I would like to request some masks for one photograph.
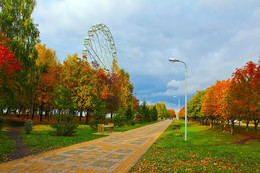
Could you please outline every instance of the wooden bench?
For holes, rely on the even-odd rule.
[[[114,132],[114,123],[108,123],[108,125],[104,125],[104,128],[108,128],[108,131],[112,130],[110,131],[113,132]]]
[[[104,124],[98,124],[97,131],[98,134],[104,134]]]
[[[97,133],[100,134],[104,134],[104,129],[107,128],[108,130],[109,131],[114,132],[114,123],[108,123],[108,125],[100,124],[98,124]]]

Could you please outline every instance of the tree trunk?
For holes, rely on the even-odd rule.
[[[234,135],[234,119],[232,119],[231,122],[231,135]]]
[[[85,114],[86,118],[85,124],[88,124],[89,118],[88,120],[89,116],[89,111],[87,109],[87,114],[86,116]]]
[[[79,120],[81,123],[82,113],[83,111],[81,107]]]
[[[113,114],[111,111],[111,121],[112,123]]]
[[[33,106],[32,119],[34,118],[35,110],[35,106],[36,106],[34,102]]]
[[[19,116],[20,115],[23,107],[21,105],[20,108],[18,112]]]
[[[40,107],[40,121],[42,124],[43,114],[43,103],[44,105],[43,100]]]
[[[249,121],[246,121],[246,132],[248,132],[249,128]]]
[[[44,119],[46,120],[49,112],[46,108],[45,115]]]
[[[256,121],[258,120],[254,120],[255,129],[254,127],[255,131],[255,134],[257,132],[257,128],[259,121],[260,120]]]
[[[224,122],[222,118],[221,121],[221,131],[224,131]]]

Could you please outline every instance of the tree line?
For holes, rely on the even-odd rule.
[[[174,110],[167,110],[165,103],[158,103],[155,105],[147,105],[145,101],[139,106],[139,101],[133,94],[134,86],[130,79],[130,74],[123,69],[120,69],[114,58],[110,72],[104,71],[96,61],[90,63],[86,57],[79,58],[77,54],[68,55],[63,63],[59,62],[55,51],[42,44],[39,37],[40,33],[38,29],[38,25],[34,23],[31,16],[36,4],[36,0],[30,0],[10,1],[0,0],[1,9],[0,14],[0,76],[0,114],[10,114],[10,113],[30,115],[32,119],[39,114],[41,122],[45,118],[52,114],[57,114],[58,121],[64,119],[63,114],[72,115],[76,112],[79,113],[79,122],[86,113],[86,123],[88,123],[89,118],[93,116],[95,125],[100,122],[104,121],[105,115],[109,113],[112,119],[114,113],[118,115],[115,121],[122,122],[129,122],[135,118],[142,123],[143,122],[155,121],[159,118],[169,118],[175,115]]]
[[[33,120],[36,111],[40,113],[41,122],[43,117],[43,112],[45,112],[45,117],[54,110],[58,110],[58,113],[68,113],[72,114],[76,111],[80,112],[80,120],[84,111],[95,114],[97,118],[102,115],[110,113],[111,117],[120,109],[126,112],[129,108],[133,112],[137,111],[139,101],[133,94],[134,87],[130,80],[130,74],[123,69],[119,68],[115,59],[114,59],[111,72],[106,72],[101,68],[97,62],[88,63],[87,57],[79,58],[77,54],[69,55],[63,63],[58,62],[55,51],[46,47],[46,45],[40,43],[38,25],[33,22],[31,15],[36,4],[35,0],[8,1],[0,0],[1,7],[0,18],[1,25],[0,30],[0,72],[1,76],[0,83],[0,113],[3,114],[5,109],[7,115],[12,111],[20,113],[31,114]]]
[[[253,122],[255,127],[254,127],[256,132],[260,118],[260,60],[256,63],[250,61],[246,63],[246,65],[241,68],[237,68],[235,72],[232,74],[232,78],[227,80],[218,81],[210,87],[205,90],[197,91],[197,94],[191,98],[187,105],[188,110],[187,113],[188,119],[202,123],[208,123],[212,126],[215,126],[216,123],[221,125],[222,130],[224,130],[227,124],[231,123],[231,134],[234,134],[234,128],[235,120],[241,121],[243,120],[246,124],[246,129],[248,132],[248,126],[250,122]],[[180,112],[180,116],[184,118],[184,108],[182,108]]]

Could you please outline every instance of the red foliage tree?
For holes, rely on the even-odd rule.
[[[238,69],[237,68],[235,73],[233,73],[232,77],[231,89],[230,94],[234,104],[233,109],[234,112],[242,117],[246,120],[247,126],[247,131],[248,129],[248,125],[251,120],[253,120],[255,125],[255,130],[257,130],[257,127],[260,120],[260,59],[257,64],[251,61],[250,61],[242,68]]]

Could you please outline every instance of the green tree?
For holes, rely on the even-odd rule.
[[[15,57],[20,61],[22,70],[18,74],[15,79],[20,85],[19,93],[18,91],[16,97],[15,97],[22,107],[24,107],[26,103],[28,106],[28,101],[32,101],[31,97],[33,97],[33,93],[31,92],[35,86],[34,83],[31,82],[35,76],[35,72],[37,68],[35,61],[37,58],[37,52],[35,48],[36,45],[39,41],[39,31],[36,24],[34,24],[31,15],[33,11],[36,4],[36,0],[0,0],[0,8],[1,6],[0,15],[0,31],[4,33],[5,36],[11,39],[10,43],[10,47],[15,54]],[[18,99],[22,97],[24,99]]]
[[[166,104],[164,103],[158,103],[154,106],[156,106],[158,113],[159,118],[164,118],[162,117],[169,118],[170,118],[170,114],[166,107]]]
[[[156,106],[154,105],[151,111],[152,121],[157,121],[158,117],[158,112]]]
[[[129,105],[128,108],[125,114],[127,122],[128,121],[129,121],[133,120],[134,114],[134,113]]]
[[[202,112],[201,113],[202,103],[203,99],[206,92],[207,91],[202,90],[201,91],[197,91],[197,94],[191,98],[192,99],[188,102],[187,106],[188,106],[187,112],[188,116],[189,117],[195,120],[199,120],[200,122],[201,123],[202,123],[204,116]]]
[[[141,121],[140,119],[141,123],[145,122],[149,122],[151,121],[151,117],[149,108],[145,100],[143,102],[139,107],[139,112],[141,115]]]

